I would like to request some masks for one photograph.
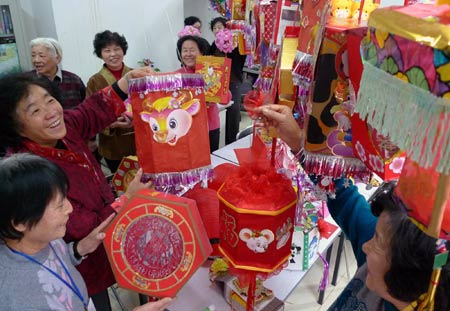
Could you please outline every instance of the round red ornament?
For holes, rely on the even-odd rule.
[[[104,244],[114,273],[119,286],[151,296],[158,297],[173,297],[196,270],[206,259],[212,250],[202,222],[194,201],[189,199],[142,189],[136,196],[129,200],[124,208],[116,217],[105,232]]]

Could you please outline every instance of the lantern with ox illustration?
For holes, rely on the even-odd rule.
[[[207,110],[204,97],[204,90],[205,82],[201,74],[181,74],[171,73],[154,75],[130,81],[129,94],[133,111],[137,153],[140,167],[144,170],[145,178],[152,179],[156,190],[182,195],[189,189],[199,182],[206,182],[210,175],[210,154],[207,115]]]

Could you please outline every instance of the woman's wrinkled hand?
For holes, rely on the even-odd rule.
[[[105,233],[103,231],[111,222],[115,215],[115,213],[113,213],[98,226],[94,229],[84,238],[79,241],[77,247],[78,252],[81,256],[85,256],[95,251],[105,237]]]
[[[282,105],[268,104],[270,105],[264,105],[260,107],[255,108],[255,113],[261,113],[267,118],[268,124],[276,128],[279,136],[283,141],[285,141],[292,150],[292,151],[296,152],[300,150],[302,146],[304,137],[304,133],[297,123],[293,116],[290,108],[286,106]]]
[[[120,116],[119,116],[115,122],[111,123],[110,128],[132,128],[133,126],[133,119],[128,116],[124,114]]]
[[[121,90],[125,93],[128,93],[129,80],[132,79],[142,78],[143,77],[157,73],[149,66],[145,66],[147,67],[141,67],[131,70],[120,79],[118,81],[118,85]]]
[[[143,173],[142,168],[140,168],[137,172],[134,178],[129,184],[127,190],[124,194],[127,198],[131,198],[133,196],[139,191],[143,189],[153,189],[154,187],[153,183],[150,179],[150,181],[146,183],[142,183],[141,180]]]

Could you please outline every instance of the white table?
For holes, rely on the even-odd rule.
[[[213,154],[211,154],[211,165],[213,168],[221,164],[225,163],[229,163],[236,164],[224,158],[217,156]]]
[[[204,265],[199,268],[188,282],[178,294],[176,299],[170,306],[170,311],[201,311],[210,305],[214,305],[217,311],[230,310],[230,307],[223,297],[223,291],[217,284],[209,282],[209,266],[212,261],[207,261]],[[298,285],[309,271],[296,271],[284,269],[279,274],[268,279],[264,283],[265,286],[273,291],[275,296],[284,302],[292,292]],[[211,162],[213,167],[223,163],[231,163],[238,164],[234,149],[247,148],[251,145],[252,139],[252,134],[226,146],[217,150],[211,154]],[[336,264],[334,266],[336,273],[339,265],[338,259],[342,250],[343,235],[339,226],[332,235],[327,239],[322,238],[320,239],[318,252],[326,256],[327,261],[330,261],[332,247],[335,241],[340,237]],[[367,197],[373,191],[365,191],[361,185],[358,185],[362,193]],[[322,303],[324,292],[319,293],[319,303]],[[334,224],[335,223],[330,216],[326,220]],[[317,262],[318,256],[312,264],[311,262],[311,267]]]
[[[236,164],[239,164],[235,153],[234,150],[237,149],[247,148],[251,146],[252,140],[253,135],[249,135],[236,141],[217,150],[213,152],[213,155],[217,156]]]
[[[201,311],[213,304],[217,311],[221,311],[230,310],[230,306],[225,300],[222,289],[216,284],[209,281],[209,266],[211,262],[209,259],[204,265],[199,268],[188,282],[177,295],[176,299],[169,307],[170,311]],[[265,286],[273,291],[275,296],[284,302],[309,271],[296,271],[284,269],[279,274],[268,279],[264,283]],[[319,243],[319,252],[323,254],[327,253],[341,232],[339,228],[327,239],[321,239]]]

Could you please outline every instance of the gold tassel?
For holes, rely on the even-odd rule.
[[[415,311],[419,303],[420,303],[426,299],[427,293],[423,293],[416,301],[414,301],[409,305],[400,311]]]
[[[421,302],[418,308],[418,311],[433,311],[434,309],[434,300],[436,292],[437,287],[439,283],[441,272],[441,268],[435,268],[437,269],[433,269],[433,270],[429,286],[428,292],[427,292],[425,300]]]
[[[441,273],[441,268],[435,268],[432,272],[430,283],[427,293],[422,294],[417,300],[413,302],[401,311],[434,311],[434,303],[437,286],[438,286]]]

